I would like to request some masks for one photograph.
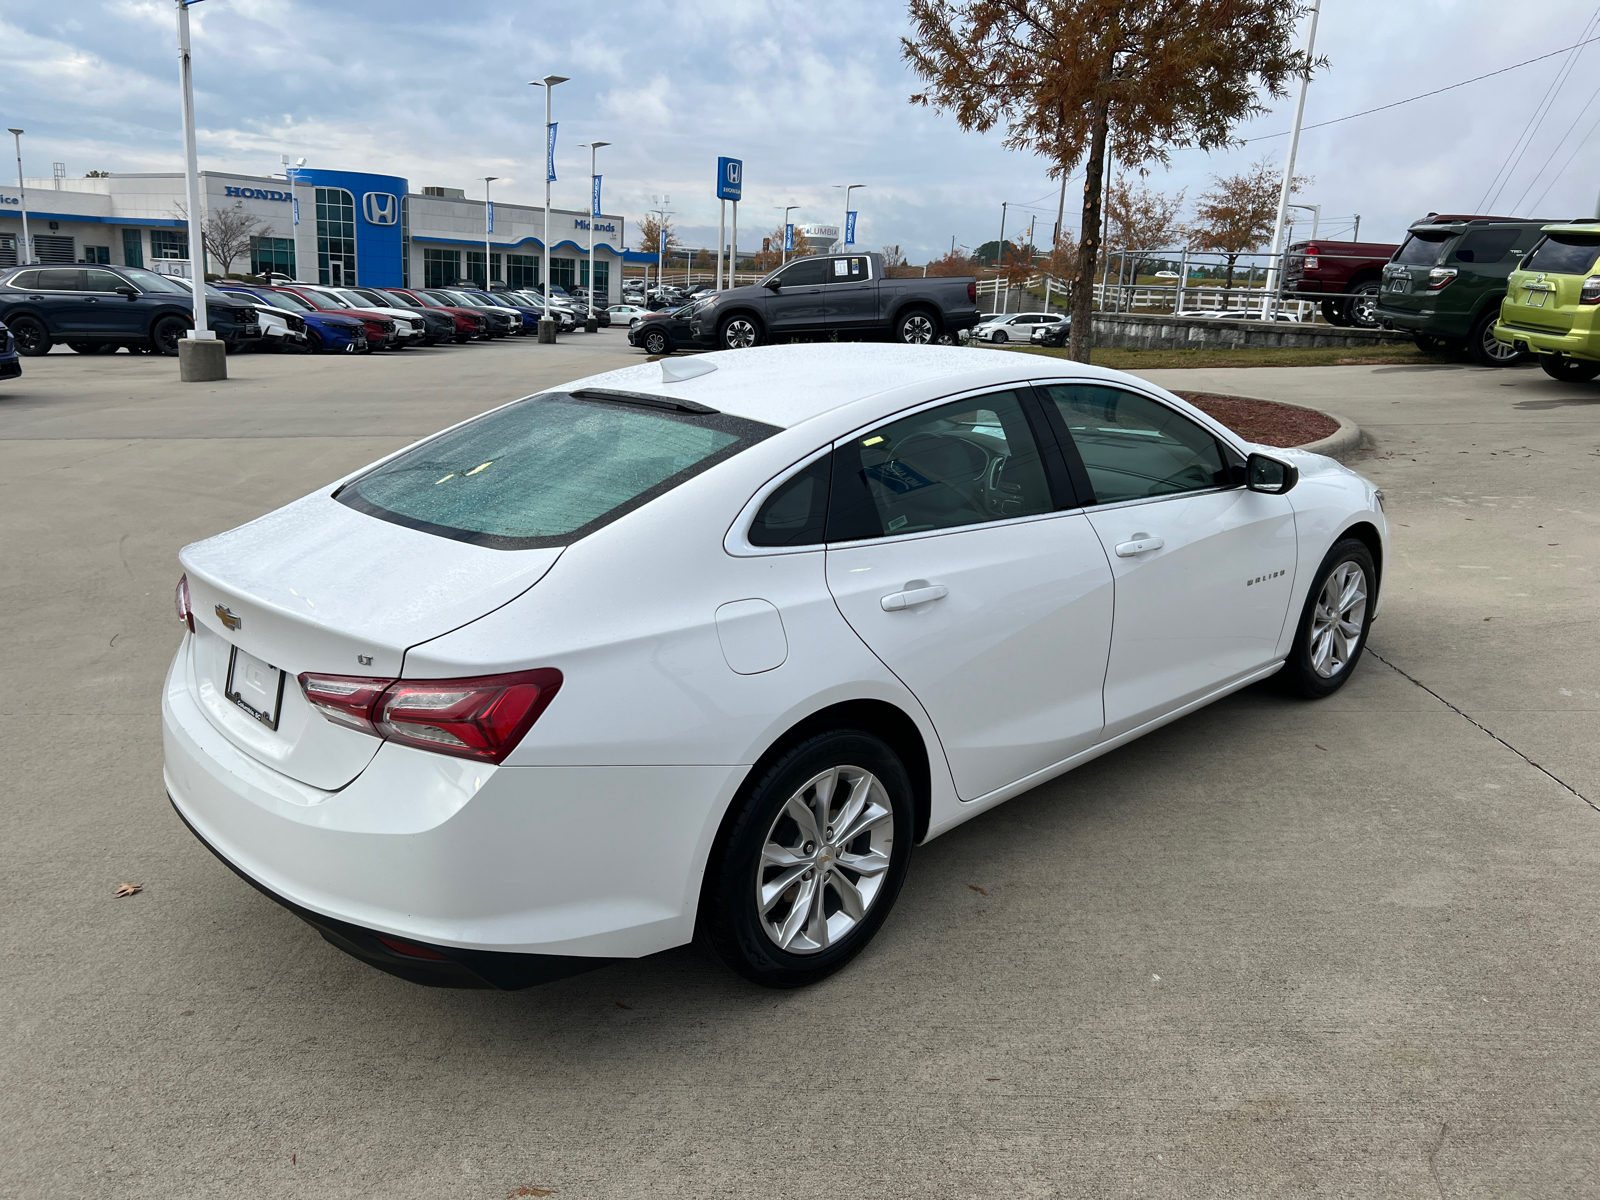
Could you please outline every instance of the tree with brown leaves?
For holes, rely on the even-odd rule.
[[[1105,247],[1108,253],[1114,250],[1123,251],[1133,266],[1133,283],[1143,272],[1142,268],[1153,261],[1142,252],[1172,247],[1181,239],[1183,232],[1179,219],[1184,199],[1183,191],[1171,196],[1151,191],[1143,182],[1135,187],[1125,175],[1113,180],[1107,190],[1105,209],[1106,222]]]
[[[642,252],[656,254],[664,252],[669,260],[681,244],[669,218],[663,218],[654,213],[649,213],[639,222],[640,234],[640,248]]]
[[[903,58],[928,86],[910,101],[953,113],[963,129],[983,132],[1004,123],[1006,146],[1046,156],[1056,179],[1085,164],[1085,179],[1077,278],[1094,277],[1101,240],[1102,185],[1107,147],[1125,164],[1166,163],[1173,148],[1219,149],[1229,144],[1236,124],[1268,111],[1260,95],[1285,96],[1285,81],[1312,68],[1304,53],[1290,48],[1295,27],[1306,6],[1299,0],[908,0],[915,36],[902,39]],[[1091,346],[1090,288],[1078,287],[1073,303],[1072,358],[1087,362]]]
[[[927,275],[931,277],[958,277],[975,275],[979,268],[979,261],[964,250],[954,249],[947,254],[930,262],[927,266]]]
[[[1245,171],[1229,177],[1213,176],[1211,189],[1202,194],[1197,204],[1195,218],[1189,230],[1189,247],[1194,250],[1216,252],[1226,256],[1226,290],[1231,290],[1237,260],[1243,254],[1253,252],[1268,241],[1274,229],[1282,175],[1268,158],[1263,158]],[[1296,175],[1291,182],[1291,196],[1311,182],[1310,177]]]

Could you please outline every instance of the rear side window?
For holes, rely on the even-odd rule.
[[[1549,235],[1534,248],[1522,265],[1522,269],[1558,274],[1587,275],[1600,255],[1600,235],[1573,234],[1563,233]]]
[[[934,531],[1047,512],[1054,508],[1038,448],[1016,392],[1004,391],[942,405],[901,419],[837,445],[828,517],[829,543]]]
[[[776,431],[772,427],[719,414],[685,414],[641,404],[587,400],[560,393],[528,398],[422,444],[342,488],[335,498],[360,512],[445,537],[503,550],[569,544]]]
[[[1465,235],[1454,253],[1455,260],[1470,263],[1495,263],[1501,261],[1513,248],[1523,230],[1514,228],[1499,228],[1477,229]]]
[[[1402,245],[1393,260],[1396,264],[1409,265],[1431,265],[1436,262],[1445,243],[1452,235],[1447,233],[1436,235],[1425,235],[1412,233]]]
[[[82,269],[47,269],[39,271],[40,278],[37,286],[39,290],[72,291],[82,290],[84,273]]]
[[[749,544],[766,547],[790,547],[821,544],[825,541],[829,483],[831,474],[832,455],[825,455],[784,483],[764,502],[751,525],[748,535]]]

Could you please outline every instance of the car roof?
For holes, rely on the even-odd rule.
[[[1014,384],[1033,379],[1066,376],[1117,379],[1120,373],[1086,364],[1043,362],[1033,355],[964,347],[908,346],[865,343],[822,343],[760,347],[710,353],[669,362],[711,364],[717,370],[677,382],[664,382],[662,366],[654,361],[607,372],[564,385],[629,391],[702,404],[729,414],[786,429],[876,395],[899,391],[907,392],[906,403],[915,403],[917,391],[931,399],[976,388]]]
[[[1591,236],[1600,234],[1600,220],[1586,220],[1584,221],[1571,221],[1548,224],[1541,227],[1541,231],[1545,233],[1560,233],[1583,234]]]

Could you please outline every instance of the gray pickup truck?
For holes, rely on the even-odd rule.
[[[976,302],[976,279],[959,277],[884,278],[881,256],[875,253],[809,256],[789,262],[756,285],[735,288],[712,294],[697,303],[689,319],[695,343],[717,349],[735,349],[793,337],[826,334],[855,337],[887,337],[910,345],[936,342],[978,324],[980,315]]]

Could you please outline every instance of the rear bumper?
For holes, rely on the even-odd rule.
[[[1494,335],[1497,341],[1514,346],[1521,345],[1533,353],[1545,355],[1555,354],[1586,361],[1600,361],[1600,342],[1593,333],[1585,330],[1577,330],[1564,333],[1535,329],[1501,321],[1494,326]]]
[[[214,727],[193,697],[187,639],[166,679],[162,704],[165,786],[174,808],[201,840],[243,877],[317,927],[330,941],[388,971],[452,986],[524,986],[615,958],[638,957],[688,942],[693,934],[701,879],[712,839],[746,768],[727,766],[490,766],[385,744],[362,773],[338,791],[325,792],[294,781],[238,749]],[[397,954],[377,940],[384,935],[445,955],[446,964]],[[459,982],[462,971],[484,983]]]

